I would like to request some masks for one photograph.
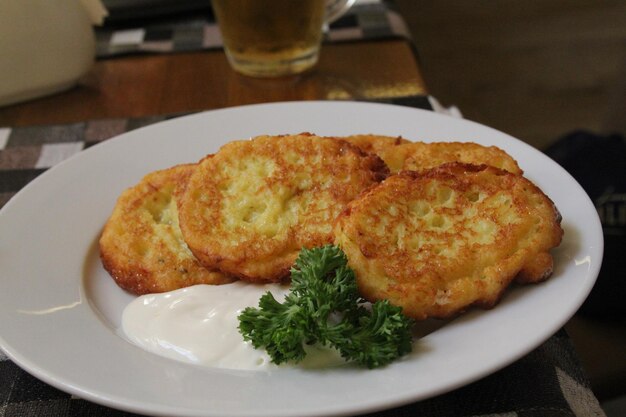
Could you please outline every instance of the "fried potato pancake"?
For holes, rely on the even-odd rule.
[[[490,166],[450,163],[423,172],[405,171],[391,176],[356,199],[339,215],[334,228],[336,243],[344,250],[355,273],[361,294],[369,300],[389,299],[391,303],[403,307],[404,313],[416,319],[453,317],[471,306],[491,308],[498,302],[503,292],[511,282],[532,283],[547,279],[553,271],[553,260],[549,250],[560,244],[563,232],[560,225],[560,215],[553,203],[540,189],[523,177]]]
[[[136,294],[165,292],[197,284],[221,284],[231,282],[235,279],[220,272],[210,271],[203,267],[193,255],[184,242],[179,226],[176,202],[180,196],[184,185],[195,168],[195,164],[187,164],[149,173],[136,185],[123,192],[118,199],[113,211],[104,228],[99,242],[100,254],[103,265],[120,287]]]
[[[339,212],[364,189],[384,179],[389,171],[380,158],[366,153],[346,141],[306,134],[277,136],[261,136],[245,141],[237,141],[226,144],[213,157],[202,160],[188,182],[186,191],[179,206],[180,224],[185,240],[194,254],[206,266],[254,282],[278,282],[288,277],[290,268],[302,247],[322,246],[333,241],[332,225]]]
[[[413,142],[385,148],[380,155],[389,167],[391,172],[395,173],[403,170],[420,171],[436,167],[442,164],[452,162],[459,162],[478,165],[485,164],[517,174],[523,173],[514,158],[501,149],[495,146],[485,146],[470,142]]]

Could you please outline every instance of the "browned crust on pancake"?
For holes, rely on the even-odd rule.
[[[306,134],[299,135],[261,136],[245,141],[236,141],[225,145],[211,158],[202,160],[190,180],[180,205],[181,229],[190,249],[205,266],[235,275],[244,280],[259,282],[276,282],[287,278],[290,268],[302,247],[322,246],[333,241],[332,224],[337,214],[361,191],[385,178],[389,171],[380,158],[364,152],[346,141]]]
[[[346,252],[351,267],[355,270],[360,291],[369,300],[387,299],[403,308],[405,313],[416,319],[445,318],[457,315],[471,306],[490,308],[498,302],[506,288],[515,280],[522,283],[536,282],[547,279],[552,272],[551,249],[559,245],[563,234],[558,211],[551,200],[537,187],[522,176],[485,165],[450,163],[423,172],[405,171],[391,176],[349,204],[338,218],[335,227],[336,242]]]
[[[100,256],[104,267],[120,287],[136,294],[165,292],[197,284],[222,284],[234,280],[220,272],[209,271],[200,264],[186,247],[179,229],[175,208],[175,200],[179,198],[186,182],[195,168],[195,164],[185,164],[148,174],[136,185],[124,191],[120,196],[99,240]]]
[[[524,174],[516,160],[503,150],[495,146],[486,146],[471,142],[413,142],[385,148],[380,155],[389,167],[393,174],[402,170],[420,171],[430,169],[443,164],[453,162],[459,162],[477,165],[485,164],[517,174]]]
[[[399,145],[412,143],[401,136],[390,136],[370,134],[356,134],[358,135],[342,136],[337,138],[350,142],[366,152],[376,154],[384,160],[387,153],[393,151],[393,148]]]

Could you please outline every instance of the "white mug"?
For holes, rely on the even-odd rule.
[[[1,0],[0,5],[0,106],[19,102],[62,91],[71,87],[89,70],[95,60],[95,37],[90,16],[80,0]]]

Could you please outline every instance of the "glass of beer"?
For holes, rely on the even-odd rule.
[[[314,66],[318,59],[324,26],[350,7],[355,0],[212,0],[213,9],[221,30],[225,52],[232,67],[242,74],[255,77],[276,77],[300,73]]]

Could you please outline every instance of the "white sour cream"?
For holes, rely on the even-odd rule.
[[[289,287],[276,284],[256,285],[239,282],[222,285],[198,285],[166,293],[140,296],[131,302],[125,309],[122,316],[122,330],[129,340],[147,351],[163,356],[178,360],[206,366],[231,369],[266,370],[277,367],[263,349],[254,349],[249,342],[245,342],[238,330],[238,316],[243,309],[249,306],[258,306],[259,298],[268,290],[281,302],[289,291]],[[300,365],[304,367],[326,367],[340,364],[344,362],[335,351],[323,348],[307,348],[307,357]]]

